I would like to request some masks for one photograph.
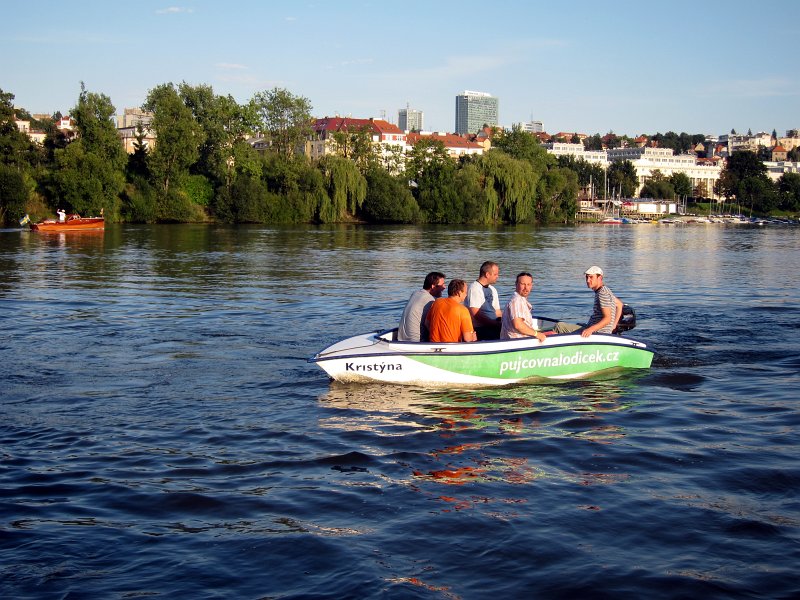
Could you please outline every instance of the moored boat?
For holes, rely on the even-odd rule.
[[[104,217],[81,217],[76,214],[66,216],[68,217],[63,221],[59,221],[51,219],[47,219],[36,223],[30,223],[30,227],[32,231],[49,232],[82,231],[95,230],[104,230]]]
[[[378,382],[432,386],[452,385],[471,386],[489,386],[506,385],[545,379],[568,379],[584,377],[605,370],[619,368],[645,369],[650,367],[654,352],[645,343],[617,335],[597,334],[584,338],[577,334],[550,335],[544,342],[529,338],[462,343],[402,342],[396,340],[396,328],[353,336],[336,343],[315,354],[309,361],[318,364],[332,379],[343,382]],[[555,324],[555,320],[535,317],[536,329],[544,329]]]

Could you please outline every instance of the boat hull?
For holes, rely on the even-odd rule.
[[[343,382],[382,382],[395,384],[488,386],[505,385],[545,379],[568,379],[584,377],[608,369],[629,368],[645,369],[651,366],[653,352],[644,343],[614,335],[597,334],[586,338],[574,334],[551,336],[542,343],[532,338],[471,343],[443,344],[400,342],[391,341],[391,331],[364,334],[346,339],[323,350],[309,360],[322,368],[332,379]]]
[[[38,223],[31,223],[30,227],[32,231],[49,232],[84,231],[91,230],[104,230],[104,217],[88,217],[86,218],[74,218],[64,222],[52,221],[42,221]]]

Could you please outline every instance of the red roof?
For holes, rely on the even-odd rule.
[[[374,133],[383,134],[401,134],[405,133],[395,125],[380,119],[358,119],[346,117],[327,117],[315,120],[314,129],[317,132],[327,131],[332,132],[368,129]]]
[[[471,148],[478,149],[483,148],[483,145],[471,140],[467,137],[452,133],[442,134],[433,133],[431,134],[422,134],[415,132],[407,134],[407,143],[413,146],[422,139],[428,139],[436,141],[441,141],[446,148]]]

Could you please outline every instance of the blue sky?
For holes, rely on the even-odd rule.
[[[410,107],[424,112],[426,130],[453,131],[455,96],[465,90],[488,92],[500,99],[500,124],[509,127],[518,121],[542,120],[547,132],[570,131],[627,134],[666,132],[713,133],[784,130],[800,127],[800,64],[796,58],[800,4],[797,0],[749,1],[538,1],[411,0],[392,2],[345,0],[306,2],[301,1],[173,0],[155,1],[89,0],[81,1],[3,0],[0,33],[0,89],[15,94],[15,104],[37,113],[68,112],[76,103],[82,80],[89,91],[108,94],[118,111],[141,104],[150,88],[167,82],[211,85],[216,93],[244,102],[258,92],[278,86],[309,99],[315,116],[383,117],[396,124],[398,108]]]

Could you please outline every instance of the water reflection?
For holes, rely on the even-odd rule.
[[[318,401],[331,414],[319,423],[323,428],[365,432],[378,437],[402,436],[405,442],[413,439],[413,446],[404,449],[400,463],[407,471],[407,477],[394,478],[395,483],[408,486],[441,505],[440,512],[480,509],[497,518],[516,519],[519,505],[526,503],[524,491],[514,489],[547,481],[580,486],[611,485],[628,479],[625,473],[588,470],[573,472],[563,457],[578,449],[580,453],[607,452],[610,446],[626,438],[626,432],[617,415],[636,406],[637,377],[610,377],[606,379],[471,390],[434,390],[401,386],[332,384]],[[408,430],[416,430],[418,435],[410,436]]]

